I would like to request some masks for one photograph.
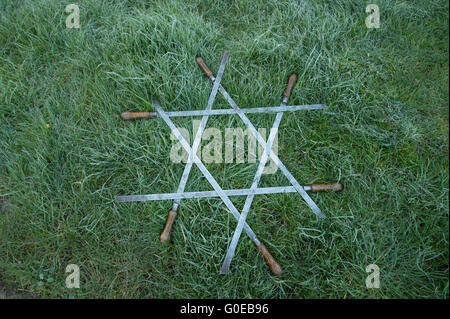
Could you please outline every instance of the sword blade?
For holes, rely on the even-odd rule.
[[[244,113],[252,114],[261,113],[273,113],[293,111],[306,110],[311,110],[324,109],[328,107],[323,104],[312,104],[310,105],[302,105],[280,106],[259,107],[251,108],[243,108],[240,110]],[[236,111],[233,109],[216,109],[214,110],[199,110],[181,111],[177,111],[165,112],[170,117],[182,117],[212,115],[235,115]],[[158,117],[158,112],[150,112],[151,117]]]
[[[130,195],[116,196],[115,199],[119,202],[151,201],[165,200],[169,200],[201,198],[219,197],[216,191],[198,191],[194,192],[172,193],[149,194],[141,195]],[[223,190],[227,196],[243,196],[252,194],[257,195],[269,194],[290,193],[294,193],[298,191],[292,186],[282,186],[280,187],[268,187],[252,189],[239,189]],[[311,186],[302,186],[307,191],[311,191]]]

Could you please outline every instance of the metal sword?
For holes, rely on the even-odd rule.
[[[172,131],[179,141],[182,146],[188,153],[192,155],[194,162],[201,171],[205,177],[228,208],[236,219],[239,220],[240,214],[214,178],[200,160],[195,153],[193,153],[191,148],[184,138],[154,97],[152,97],[152,101],[157,111]],[[244,229],[246,233],[258,249],[265,259],[274,275],[278,275],[282,273],[281,267],[275,260],[269,252],[264,244],[259,241],[255,234],[246,222]]]
[[[296,180],[293,175],[289,172],[285,166],[274,152],[271,149],[269,156],[273,160],[275,164],[283,173],[289,181],[297,190],[297,191],[302,197],[315,214],[320,218],[326,218],[319,208],[309,196],[302,187]],[[266,144],[265,140],[237,105],[221,84],[218,89],[243,121],[250,129],[253,134],[257,139],[260,145],[265,148]],[[214,75],[206,65],[202,59],[200,64],[198,63],[203,72],[210,81],[214,83],[215,79]]]
[[[321,104],[310,104],[312,105],[275,106],[265,107],[245,108],[241,108],[242,113],[249,113],[253,114],[258,113],[274,113],[290,111],[307,110],[325,109],[327,105]],[[217,109],[213,110],[199,110],[181,111],[165,112],[170,117],[182,117],[212,115],[235,115],[236,113],[234,109]],[[158,112],[151,112],[147,111],[143,112],[128,112],[128,111],[121,114],[122,119],[127,120],[131,120],[145,118],[154,118],[158,117]]]
[[[169,211],[166,223],[163,231],[160,236],[160,241],[164,243],[168,242],[170,240],[171,230],[174,222],[177,215],[178,208],[181,200],[176,198],[173,203],[172,209]],[[223,56],[218,72],[218,76],[210,94],[207,105],[206,110],[207,111],[211,110],[215,98],[219,87],[222,76],[224,72],[225,66],[229,56],[229,51],[226,51]],[[203,115],[200,125],[197,130],[193,144],[192,148],[192,152],[196,154],[201,141],[201,137],[202,137],[209,115]],[[192,158],[193,158],[191,153],[187,162],[181,179],[178,188],[177,193],[183,193],[193,164]]]
[[[237,225],[234,232],[232,239],[220,271],[222,275],[227,273],[235,252],[242,230],[244,224],[255,195],[250,193],[247,197]],[[282,112],[277,113],[277,114],[269,135],[264,152],[261,157],[253,182],[250,189],[253,190],[257,188],[268,158],[268,155],[271,149],[273,141],[277,133],[278,128],[284,113]],[[288,84],[284,92],[281,104],[280,106],[286,106],[288,100],[297,79],[297,75],[293,74],[289,78]]]
[[[197,191],[195,192],[171,193],[150,194],[140,195],[132,195],[116,196],[115,199],[119,202],[151,201],[166,200],[170,200],[200,198],[219,197],[216,191]],[[287,193],[294,193],[298,191],[292,186],[282,186],[280,187],[266,187],[253,189],[239,189],[223,190],[227,196],[243,196],[252,194],[257,195]],[[327,184],[314,184],[302,186],[306,191],[316,192],[329,191],[340,192],[343,188],[342,184],[338,183],[329,183]]]

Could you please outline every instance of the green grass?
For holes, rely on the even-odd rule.
[[[143,1],[80,1],[81,29],[65,29],[67,1],[0,1],[0,9],[0,192],[3,204],[0,213],[0,283],[21,292],[42,297],[113,298],[448,298],[449,233],[448,106],[448,3],[444,1],[377,1],[381,14],[380,29],[366,29],[366,2],[360,1],[167,1],[166,5]],[[289,104],[325,103],[328,110],[289,113],[282,120],[279,135],[279,156],[300,183],[339,181],[346,187],[343,192],[310,195],[329,218],[318,221],[298,194],[256,196],[247,221],[283,267],[284,275],[274,278],[260,255],[245,235],[241,237],[231,269],[233,275],[221,276],[218,272],[237,223],[219,199],[183,200],[169,246],[158,242],[171,202],[116,203],[114,195],[175,192],[185,165],[171,163],[168,154],[173,144],[168,127],[161,119],[125,122],[118,115],[125,110],[151,110],[150,96],[157,96],[165,110],[204,109],[212,86],[195,64],[195,56],[200,54],[215,73],[225,50],[232,52],[221,82],[241,107],[278,105],[289,73],[296,72],[300,77]],[[249,187],[257,164],[207,164],[223,188]],[[65,288],[65,267],[72,262],[81,268],[81,289]],[[366,289],[366,266],[373,262],[380,267],[381,289]],[[187,191],[212,189],[195,167],[188,182]],[[245,127],[236,116],[211,118],[208,127]],[[270,128],[274,119],[274,115],[249,115],[256,127]],[[262,177],[261,186],[288,185],[280,171],[275,175]],[[175,124],[192,130],[190,119],[175,119]],[[223,97],[218,95],[214,108],[229,108]],[[245,198],[232,198],[239,211]]]

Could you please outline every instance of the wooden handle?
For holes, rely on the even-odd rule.
[[[258,245],[257,247],[265,259],[271,270],[274,275],[278,276],[282,274],[282,268],[275,260],[269,252],[264,244],[260,243],[259,247]]]
[[[198,65],[207,78],[210,78],[213,74],[209,68],[206,65],[204,61],[201,57],[196,57],[196,61]]]
[[[343,187],[344,186],[340,183],[335,182],[337,183],[319,184],[312,184],[311,187],[311,191],[313,192],[332,191],[338,192],[342,191]]]
[[[160,240],[162,243],[166,243],[170,241],[171,232],[173,224],[177,215],[177,211],[171,210],[170,210],[164,229],[160,237]]]
[[[288,83],[283,95],[284,96],[289,98],[291,94],[292,90],[294,87],[296,83],[297,79],[297,75],[295,74],[291,74],[288,80]]]
[[[132,120],[136,119],[149,118],[153,117],[151,113],[152,112],[123,112],[121,115],[122,119],[127,120]]]

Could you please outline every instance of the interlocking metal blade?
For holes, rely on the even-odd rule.
[[[115,197],[119,201],[137,201],[174,199],[174,210],[176,210],[181,200],[187,198],[220,197],[224,203],[238,222],[220,273],[227,273],[241,234],[243,229],[257,247],[260,243],[253,231],[247,223],[246,218],[255,194],[262,194],[298,192],[318,217],[325,218],[325,216],[306,192],[312,188],[308,186],[301,186],[294,177],[287,169],[275,153],[270,149],[275,135],[271,133],[278,128],[283,112],[301,110],[323,109],[327,107],[322,104],[287,106],[285,99],[279,107],[265,107],[240,109],[228,93],[220,83],[229,54],[227,50],[222,59],[216,78],[212,75],[208,78],[213,82],[213,87],[205,110],[165,112],[153,96],[152,101],[157,111],[157,116],[163,119],[175,135],[184,149],[189,153],[189,159],[186,165],[176,193],[121,196]],[[209,116],[214,115],[224,115],[227,114],[235,114],[239,116],[251,131],[265,151],[262,155],[250,189],[223,190],[198,157],[196,153],[201,142],[201,138]],[[269,158],[273,160],[275,164],[287,178],[292,186],[259,188],[257,187],[266,163]],[[169,117],[184,116],[199,116],[203,116],[201,123],[197,130],[192,146],[189,145]],[[266,142],[247,117],[245,113],[268,113],[271,112],[278,112],[269,136]],[[184,192],[185,187],[194,162],[213,187],[214,191],[194,192]],[[233,109],[212,110],[212,106],[219,90]],[[240,214],[227,196],[248,195],[243,209]]]
[[[273,113],[293,111],[306,110],[313,110],[324,109],[328,107],[323,104],[312,104],[310,105],[305,105],[275,106],[263,107],[241,108],[242,112],[247,114],[268,113]],[[208,111],[206,110],[173,111],[165,113],[170,117],[183,117],[211,115],[235,115],[236,113],[234,109],[213,109]],[[158,117],[158,112],[150,112],[150,117]]]
[[[194,192],[172,193],[146,194],[142,195],[132,195],[116,196],[115,199],[119,202],[151,201],[168,200],[187,199],[200,198],[219,197],[216,191],[196,191]],[[289,193],[294,193],[298,191],[292,186],[280,186],[278,187],[266,187],[253,189],[234,189],[224,190],[224,193],[228,196],[246,196],[251,194],[258,195],[270,194]],[[310,191],[312,187],[308,186],[302,186],[306,191]]]

